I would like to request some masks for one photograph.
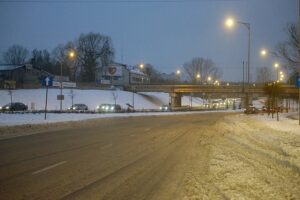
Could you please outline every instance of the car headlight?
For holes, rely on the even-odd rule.
[[[108,111],[109,110],[109,106],[106,106],[105,109],[106,110]]]
[[[168,107],[163,108],[166,110],[168,110]]]
[[[75,108],[77,107],[73,107],[73,110],[77,109]]]
[[[112,112],[115,108],[113,107],[111,107]]]
[[[162,107],[159,107],[160,110],[162,110]]]
[[[9,106],[7,106],[6,109],[9,109]]]
[[[1,105],[0,107],[0,111],[2,109]]]
[[[99,109],[101,107],[97,106],[96,109]]]

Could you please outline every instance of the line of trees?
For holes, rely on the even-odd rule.
[[[114,51],[111,38],[99,33],[81,34],[78,38],[73,41],[58,45],[51,53],[47,49],[42,50],[34,49],[30,54],[29,50],[22,46],[18,45],[12,45],[3,55],[3,61],[7,64],[22,64],[29,63],[33,65],[33,67],[47,71],[53,74],[60,74],[60,66],[62,63],[63,69],[63,74],[70,77],[74,81],[76,80],[90,82],[95,80],[95,74],[96,68],[100,69],[113,62],[114,56]],[[71,50],[75,52],[76,55],[73,61],[68,58],[68,54]]]
[[[71,81],[94,82],[95,80],[95,74],[96,70],[102,71],[103,67],[113,63],[115,54],[111,38],[99,33],[92,33],[82,34],[73,41],[68,42],[65,44],[59,44],[50,52],[45,49],[40,50],[38,49],[33,49],[31,53],[30,51],[24,47],[19,45],[12,45],[3,55],[3,61],[7,64],[21,64],[30,63],[33,67],[46,71],[55,75],[59,75],[61,64],[63,71],[63,75],[70,77]],[[199,57],[196,57],[183,65],[183,70],[180,78],[175,72],[168,74],[160,72],[151,64],[146,64],[143,70],[145,74],[149,75],[152,84],[169,84],[178,83],[182,80],[187,83],[197,83],[206,81],[209,75],[215,80],[218,79],[223,75],[221,71],[212,60]],[[70,59],[67,54],[71,51],[75,51],[75,55],[74,59]],[[197,74],[200,74],[201,78],[197,78]]]

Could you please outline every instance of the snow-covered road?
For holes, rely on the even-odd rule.
[[[201,199],[258,199],[271,200],[300,199],[300,128],[296,120],[288,120],[282,116],[279,122],[265,115],[257,115],[247,116],[243,114],[231,113],[196,113],[185,115],[155,116],[142,116],[135,118],[128,117],[115,119],[111,118],[53,124],[57,129],[50,128],[49,124],[12,126],[4,128],[12,133],[24,134],[24,130],[47,132],[44,134],[0,141],[3,154],[0,154],[0,163],[2,167],[2,178],[3,196],[8,198],[25,196],[40,199],[46,197],[52,199],[148,199],[176,199],[180,200]],[[36,176],[31,175],[41,171],[41,175]]]

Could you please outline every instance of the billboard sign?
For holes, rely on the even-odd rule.
[[[109,66],[106,68],[105,75],[110,76],[122,76],[122,67],[120,66],[116,66],[110,65],[112,66]]]

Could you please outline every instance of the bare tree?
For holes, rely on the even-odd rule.
[[[14,45],[9,48],[8,49],[3,55],[3,61],[7,64],[24,64],[26,61],[29,55],[29,52],[26,48],[19,45]]]
[[[118,95],[116,91],[113,91],[112,94],[114,101],[115,106],[117,103]]]
[[[270,68],[266,67],[259,67],[255,70],[257,70],[256,72],[257,76],[257,80],[255,80],[259,83],[265,83],[271,80],[271,76],[272,72]]]
[[[286,67],[290,72],[295,73],[299,64],[299,50],[298,52],[299,47],[298,32],[298,27],[294,24],[288,24],[287,28],[288,40],[280,43],[277,46],[277,48],[275,52],[274,53],[275,56],[283,60]]]
[[[101,68],[111,63],[113,59],[114,55],[114,51],[112,46],[112,42],[110,38],[111,37],[100,35],[102,34],[96,33],[89,33],[87,34],[81,34],[79,38],[78,38],[76,42],[77,50],[77,55],[79,63],[82,67],[81,72],[85,81],[94,81],[95,79],[95,71],[97,67]]]
[[[193,82],[194,83],[199,79],[200,82],[206,82],[208,77],[210,76],[211,77],[214,79],[219,79],[222,75],[222,73],[220,69],[216,67],[216,66],[212,60],[208,59],[201,58],[199,57],[195,57],[197,58],[193,58],[190,62],[185,63],[183,67],[185,73],[189,81]]]

